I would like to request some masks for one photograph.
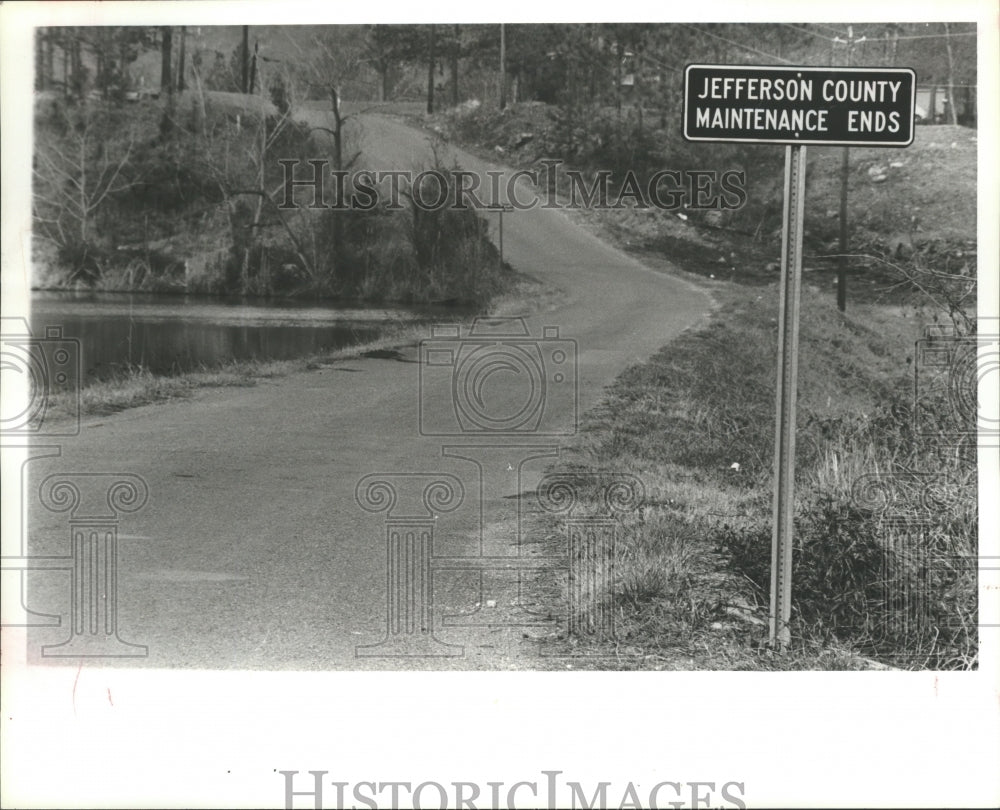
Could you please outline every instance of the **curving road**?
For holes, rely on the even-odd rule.
[[[528,334],[483,380],[467,414],[478,426],[516,425],[514,434],[456,428],[452,365],[421,365],[418,347],[408,347],[395,359],[360,358],[245,388],[202,391],[192,400],[159,404],[85,421],[80,436],[65,441],[60,458],[40,458],[29,465],[33,486],[55,472],[131,472],[145,479],[150,501],[139,511],[121,518],[118,608],[120,638],[148,645],[148,657],[120,661],[131,666],[267,669],[410,668],[414,667],[523,668],[539,666],[530,646],[517,643],[523,621],[504,613],[516,576],[481,570],[476,555],[515,556],[517,493],[532,489],[542,469],[571,437],[579,415],[599,401],[604,388],[628,365],[646,358],[709,311],[709,297],[682,280],[655,273],[574,225],[560,211],[537,209],[504,215],[504,252],[510,265],[564,291],[557,306],[525,317]],[[451,658],[356,657],[357,645],[373,644],[386,634],[386,514],[360,509],[354,493],[360,478],[382,472],[398,490],[392,517],[420,512],[419,491],[430,472],[462,484],[462,502],[452,513],[432,502],[435,554],[452,559],[453,567],[434,568],[433,621],[438,636]],[[426,135],[386,117],[369,115],[358,118],[369,169],[426,167],[430,153]],[[56,644],[68,636],[69,573],[29,573],[28,607],[43,613],[63,614],[63,627],[32,630],[28,657],[36,658],[39,644]],[[33,507],[31,513],[31,554],[66,554],[67,515]],[[542,361],[545,389],[524,385],[532,369],[516,365],[523,349]],[[479,173],[494,167],[455,150],[447,159]],[[414,587],[399,593],[418,604],[422,578],[415,561],[408,558]],[[540,395],[546,409],[534,433],[519,416],[539,405]],[[566,373],[557,378],[551,365],[558,356]],[[546,605],[535,605],[529,616],[547,614]]]

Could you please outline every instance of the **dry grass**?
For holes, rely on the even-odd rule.
[[[841,316],[827,294],[808,289],[803,297],[797,467],[798,512],[793,593],[793,649],[781,656],[766,648],[770,566],[770,538],[777,302],[774,287],[748,296],[746,289],[723,291],[724,306],[703,329],[685,334],[646,363],[628,370],[616,382],[605,405],[589,415],[575,449],[560,465],[566,470],[629,471],[643,480],[647,498],[635,513],[621,516],[613,598],[620,642],[642,652],[628,667],[742,669],[970,668],[976,666],[976,598],[974,561],[976,545],[975,470],[953,453],[915,441],[910,410],[913,344],[920,322],[905,310],[870,305]],[[913,469],[948,475],[945,509],[911,516],[903,504],[881,511],[858,500],[858,482],[874,474],[902,476]],[[912,614],[917,600],[924,617]]]

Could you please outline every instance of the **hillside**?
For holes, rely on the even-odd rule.
[[[646,164],[634,163],[637,175],[665,168],[681,171],[738,169],[746,172],[747,203],[737,211],[697,211],[683,206],[670,211],[629,207],[616,210],[583,209],[571,212],[636,255],[661,257],[697,274],[760,284],[775,278],[780,249],[784,149],[777,146],[678,143],[669,130],[651,129],[647,126]],[[977,131],[959,125],[916,126],[914,143],[905,149],[855,148],[850,150],[848,198],[849,254],[873,253],[892,260],[929,262],[939,269],[971,275],[975,274]],[[427,125],[447,137],[515,166],[539,168],[541,158],[559,158],[561,120],[556,109],[542,103],[514,104],[503,113],[471,105],[433,117]],[[809,147],[808,152],[807,197],[804,247],[806,272],[828,272],[835,268],[829,256],[838,252],[841,147]],[[568,162],[589,171],[613,167],[613,154],[602,143],[583,163]],[[894,278],[885,267],[854,259],[851,272],[864,270],[881,284]],[[624,170],[613,175],[620,183]]]

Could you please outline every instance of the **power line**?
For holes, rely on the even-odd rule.
[[[836,42],[837,39],[818,32],[807,29],[799,26],[783,23],[779,23],[779,25],[802,32],[807,33],[818,38],[824,39],[831,42]],[[842,34],[841,37],[846,37],[846,34]]]
[[[837,37],[832,37],[803,27],[785,23],[779,23],[779,25],[807,33],[817,37],[833,42],[847,38],[847,34],[836,30],[829,26],[814,24],[828,30],[837,33]],[[951,32],[947,33],[914,35],[898,35],[892,38],[899,41],[906,40],[914,40],[963,36],[976,36],[978,32]],[[882,38],[885,34],[875,34],[867,33],[863,35],[868,37],[870,42]]]
[[[915,40],[933,38],[939,38],[965,36],[977,36],[977,32],[949,32],[949,33],[921,35],[900,36],[895,39],[902,40]]]
[[[845,36],[845,33],[833,27],[824,24],[818,23],[813,23],[818,27],[828,29],[826,30],[831,31],[841,37]]]
[[[641,55],[641,60],[651,62],[660,67],[669,70],[680,73],[683,73],[685,68],[669,65],[649,55],[645,51]]]
[[[736,46],[745,51],[755,53],[788,64],[792,64],[792,61],[773,54],[762,51],[732,40],[684,23],[676,23],[679,25],[703,34]]]

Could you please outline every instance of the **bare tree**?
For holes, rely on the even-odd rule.
[[[35,232],[73,256],[73,278],[84,274],[95,276],[101,273],[94,257],[97,239],[94,224],[99,212],[117,194],[135,184],[135,180],[126,176],[136,139],[133,130],[121,131],[113,121],[99,119],[91,109],[84,107],[77,111],[61,113],[66,117],[62,124],[65,134],[61,136],[40,136],[35,146],[33,215],[38,227]]]

